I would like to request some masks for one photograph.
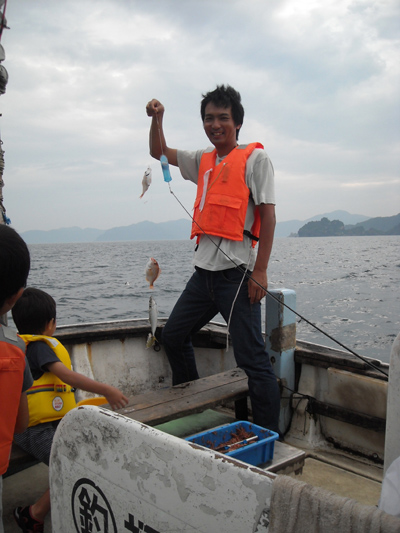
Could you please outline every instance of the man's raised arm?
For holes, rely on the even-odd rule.
[[[163,119],[165,108],[157,99],[153,99],[147,103],[146,109],[147,115],[152,118],[149,137],[149,144],[151,156],[159,160],[163,153],[167,158],[169,163],[175,166],[178,166],[177,157],[177,150],[170,148],[167,146],[163,130]]]

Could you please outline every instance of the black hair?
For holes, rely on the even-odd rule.
[[[208,103],[213,103],[216,107],[231,108],[232,117],[236,126],[242,126],[244,118],[244,109],[241,103],[241,98],[240,93],[230,86],[220,85],[214,90],[202,95],[203,99],[201,102],[201,116],[203,123],[205,118],[205,109]],[[238,139],[240,127],[236,133],[236,139]]]
[[[30,268],[30,254],[27,245],[17,232],[10,227],[0,223],[0,309],[7,299],[17,294],[20,289],[26,286],[26,284]]]
[[[30,287],[25,289],[20,299],[17,301],[12,310],[12,316],[18,331],[21,334],[43,334],[47,325],[52,319],[56,320],[56,302],[49,294],[39,289]]]

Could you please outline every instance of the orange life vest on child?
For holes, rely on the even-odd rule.
[[[216,149],[210,152],[204,152],[201,158],[199,168],[196,199],[195,199],[191,238],[198,237],[204,233],[217,236],[236,241],[243,241],[245,221],[250,192],[245,180],[247,159],[255,148],[264,148],[260,143],[252,143],[248,145],[240,145],[233,149],[216,167]],[[260,226],[260,216],[256,207],[254,224],[251,230],[252,245],[255,246],[259,236]]]
[[[7,327],[0,325],[0,403],[1,407],[0,412],[0,476],[6,472],[9,462],[10,453],[15,427],[22,391],[25,366],[25,344],[17,335],[14,331]]]

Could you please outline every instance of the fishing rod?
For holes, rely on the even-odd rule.
[[[172,179],[170,173],[168,160],[163,151],[160,128],[157,115],[156,116],[162,153],[160,160],[164,179],[168,184],[170,192],[174,197],[190,218],[197,226],[202,233],[216,246],[219,251],[223,253],[228,260],[246,277],[251,280],[262,289],[266,292],[267,295],[279,303],[284,305],[287,309],[328,338],[375,370],[388,377],[387,373],[362,356],[357,353],[330,335],[285,303],[281,301],[265,287],[252,277],[248,270],[239,265],[225,252],[221,248],[218,243],[213,240],[210,235],[207,234],[199,224],[192,216],[173,191],[170,183]]]

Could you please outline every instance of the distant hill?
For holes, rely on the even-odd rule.
[[[31,230],[20,234],[28,244],[67,243],[96,242],[144,241],[142,240],[180,240],[189,238],[190,234],[191,220],[181,219],[180,220],[170,221],[162,223],[155,223],[148,221],[142,222],[128,226],[117,227],[107,230],[102,230],[90,228],[82,229],[78,227],[62,228],[55,230]]]
[[[83,229],[79,227],[71,227],[45,231],[39,230],[32,230],[21,233],[21,235],[25,241],[29,244],[63,243],[84,242],[91,242],[96,241],[99,236],[105,231],[103,230],[89,228]]]
[[[384,233],[390,231],[394,228],[400,224],[400,214],[395,215],[387,217],[377,217],[366,220],[366,221],[355,224],[355,226],[345,226],[345,229],[348,230],[353,228],[362,227],[367,231],[372,229],[380,231]]]
[[[96,241],[132,241],[155,240],[181,240],[189,238],[190,235],[191,221],[183,219],[161,223],[155,223],[146,221],[122,227],[118,227],[107,230],[97,237]]]
[[[331,220],[341,220],[346,225],[353,225],[368,220],[370,217],[363,215],[351,214],[346,211],[341,210],[337,210],[332,212],[316,215],[303,221],[299,220],[291,220],[282,222],[278,221],[275,231],[275,237],[287,237],[293,234],[297,234],[299,229],[306,223],[314,221],[318,221],[325,217]]]
[[[342,236],[344,233],[344,224],[340,220],[336,220],[330,221],[328,218],[324,217],[319,221],[311,221],[306,224],[299,229],[298,234],[299,237],[315,237],[338,236]]]
[[[106,230],[74,227],[43,231],[33,230],[21,233],[25,241],[29,244],[99,242],[158,240],[182,240],[189,239],[191,225],[191,221],[187,219],[179,219],[179,220],[157,223],[145,221],[127,226],[117,227]],[[362,231],[390,231],[389,226],[395,227],[396,223],[400,224],[399,216],[370,218],[363,215],[354,215],[344,211],[336,211],[315,216],[303,221],[297,220],[286,221],[277,223],[275,237],[287,237],[291,235],[297,236],[299,229],[309,222],[318,221],[325,218],[341,221],[347,230],[352,230],[354,235],[363,234]]]
[[[327,217],[323,217],[320,221],[311,221],[307,223],[298,230],[298,236],[303,237],[343,236],[364,236],[387,235],[400,235],[400,214],[388,217],[379,217],[367,220],[354,225],[349,225],[345,226],[341,220],[335,220],[331,221]]]

